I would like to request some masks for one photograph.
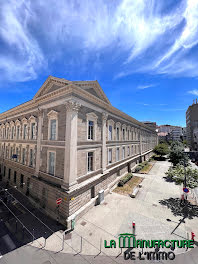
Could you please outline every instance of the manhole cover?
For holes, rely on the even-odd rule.
[[[153,204],[151,205],[157,207],[157,205],[155,204]]]
[[[85,226],[86,224],[86,222],[84,221],[80,223],[82,224],[80,225]]]
[[[102,204],[106,205],[109,203],[105,202]]]
[[[89,233],[89,236],[92,236],[92,233]]]

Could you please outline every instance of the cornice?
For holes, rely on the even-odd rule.
[[[149,132],[155,133],[154,131],[135,119],[111,105],[105,102],[101,99],[80,88],[77,84],[70,82],[72,81],[67,81],[70,83],[61,88],[40,97],[36,98],[33,99],[23,104],[9,110],[1,114],[0,115],[0,119],[11,118],[13,113],[14,115],[22,113],[21,114],[25,111],[32,109],[30,108],[41,106],[41,104],[44,104],[50,100],[55,99],[61,96],[70,94],[71,93],[75,93],[79,96],[80,96],[94,104],[95,104],[102,108],[109,114],[114,114],[123,118],[127,121],[132,123],[132,124],[137,126],[137,127]],[[55,80],[64,83],[66,82],[61,79],[56,79],[55,77],[51,77],[52,80]]]

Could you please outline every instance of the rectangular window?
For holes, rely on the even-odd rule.
[[[130,131],[128,129],[128,140],[130,140]]]
[[[50,140],[56,140],[56,120],[50,120]]]
[[[133,146],[131,146],[131,157],[133,154]]]
[[[34,150],[30,149],[30,159],[29,166],[33,167],[33,151]]]
[[[93,170],[93,152],[88,152],[88,172],[94,171]]]
[[[120,152],[118,147],[116,150],[116,161],[119,161],[120,157]]]
[[[122,150],[122,158],[125,159],[125,147],[123,147]]]
[[[4,165],[4,171],[3,175],[5,178],[6,174],[6,167]]]
[[[7,128],[7,140],[9,137],[9,128]]]
[[[26,139],[27,129],[27,125],[25,123],[23,133],[23,139]]]
[[[112,140],[112,127],[113,126],[109,125],[109,140]]]
[[[20,131],[20,126],[17,126],[17,137],[16,135],[17,139],[19,139]]]
[[[128,145],[128,156],[130,156],[130,149]]]
[[[108,162],[109,164],[112,163],[112,149],[109,149],[108,152]]]
[[[123,140],[125,140],[125,129],[123,129]]]
[[[22,153],[22,163],[24,166],[25,162],[25,148],[23,148]]]
[[[116,137],[118,141],[119,139],[119,128],[117,126],[116,133]]]
[[[14,173],[14,183],[16,183],[17,172],[15,170]]]
[[[11,169],[9,169],[8,172],[8,180],[10,180],[11,173]]]
[[[20,181],[20,187],[23,188],[24,182],[24,176],[25,175],[21,174]]]
[[[36,127],[35,123],[32,123],[31,126],[31,139],[34,139],[32,140],[36,139],[36,133],[35,129]]]
[[[54,175],[55,171],[55,153],[53,152],[49,152],[49,166],[48,170],[49,174]]]
[[[94,133],[94,122],[92,121],[88,121],[88,139],[94,140],[92,139],[94,139],[94,135],[93,137]]]
[[[14,127],[12,127],[11,134],[11,139],[14,139]]]

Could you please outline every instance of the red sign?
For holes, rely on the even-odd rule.
[[[58,198],[56,201],[56,204],[59,205],[61,204],[62,200],[62,198]]]

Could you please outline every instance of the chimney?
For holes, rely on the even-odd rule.
[[[197,97],[196,99],[196,105],[197,103]]]

